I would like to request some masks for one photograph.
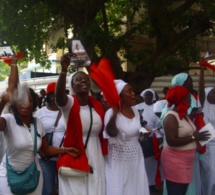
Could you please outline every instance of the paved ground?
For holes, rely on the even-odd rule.
[[[150,192],[150,195],[162,195],[163,193],[163,185],[159,186],[156,186],[156,192]]]

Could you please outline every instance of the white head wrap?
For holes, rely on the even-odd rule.
[[[154,103],[153,111],[156,113],[161,113],[162,111],[162,109],[165,104],[166,100],[159,100]]]
[[[144,98],[145,93],[149,91],[153,94],[153,98],[152,101],[155,101],[156,100],[156,96],[154,90],[150,89],[144,89],[146,90],[142,91],[140,95]]]
[[[205,99],[203,107],[204,119],[206,123],[211,123],[214,128],[215,126],[215,104],[212,104],[208,102],[207,97],[209,93],[213,88],[214,87],[209,87],[205,88]]]
[[[127,83],[120,79],[116,79],[118,80],[114,80],[118,94],[120,95],[120,94]]]
[[[84,73],[83,71],[77,71],[73,73],[72,73],[69,78],[68,81],[68,86],[70,91],[70,95],[73,95],[74,93],[74,91],[72,87],[72,80],[75,74],[79,72],[83,72]],[[89,96],[91,94],[89,91]]]

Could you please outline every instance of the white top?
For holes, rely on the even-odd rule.
[[[180,119],[177,112],[170,110],[165,116],[165,117],[170,114],[174,115],[176,118],[178,122],[179,127],[178,128],[178,137],[184,137],[193,135],[193,132],[196,131],[196,127],[195,126],[189,118],[187,116],[188,121],[183,118],[181,121]],[[196,143],[194,142],[190,142],[192,143],[189,143],[185,145],[177,147],[170,147],[167,142],[167,145],[168,147],[173,148],[179,150],[187,150],[196,148]]]
[[[87,157],[89,163],[93,169],[94,173],[89,175],[85,178],[66,177],[66,176],[59,175],[59,194],[64,195],[69,195],[67,194],[74,195],[105,195],[105,179],[104,158],[102,153],[99,135],[101,131],[102,123],[100,116],[97,113],[93,107],[92,112],[93,122],[91,132],[88,143],[86,151]],[[82,126],[83,142],[85,143],[89,128],[90,124],[90,110],[88,106],[80,106],[80,111],[80,115]],[[68,95],[68,103],[63,107],[59,107],[62,111],[65,122],[67,125],[69,114],[74,102],[73,96]]]
[[[149,193],[147,176],[146,175],[144,160],[142,150],[138,140],[139,136],[139,130],[141,126],[140,124],[138,111],[133,107],[133,109],[135,116],[131,119],[127,118],[120,113],[118,113],[116,121],[117,128],[119,129],[119,134],[115,137],[110,137],[106,134],[108,141],[108,155],[106,158],[106,165],[105,169],[106,173],[106,183],[107,191],[106,195],[148,195]],[[105,124],[106,126],[112,115],[113,109],[109,109],[105,115]]]
[[[13,114],[5,114],[1,116],[6,119],[6,127],[3,133],[5,140],[5,145],[7,153],[9,163],[15,171],[24,171],[34,160],[34,125],[32,122],[30,125],[30,131],[27,126],[23,125],[18,125],[15,118]],[[0,194],[5,194],[10,195],[12,194],[9,187],[7,180],[6,159],[6,155],[4,155],[4,157],[0,165]],[[45,134],[44,128],[43,127],[41,121],[37,119],[37,152],[41,146],[42,142],[42,138]],[[37,187],[34,192],[33,192],[29,194],[34,195],[41,194],[43,181],[41,169],[37,158],[36,157],[36,162],[38,170],[40,170],[40,176],[39,183]]]
[[[46,133],[50,133],[54,131],[52,145],[55,147],[59,147],[65,133],[66,128],[65,126],[65,122],[61,114],[61,118],[59,120],[56,128],[54,127],[59,111],[54,111],[47,109],[47,107],[46,106],[36,111],[35,116],[36,117],[41,120],[42,123],[44,127]],[[50,159],[52,160],[56,160],[58,158],[54,157]]]
[[[147,123],[145,127],[149,128],[153,130],[155,130],[159,128],[160,128],[160,126],[158,122],[159,118],[158,117],[154,112],[153,110],[154,106],[154,104],[150,105],[148,105],[144,102],[141,103],[135,106],[138,109],[143,110],[142,114],[143,118],[143,120],[147,121]],[[158,138],[162,137],[162,134],[159,133],[159,131],[155,131],[156,137]],[[149,135],[152,136],[152,135],[153,134]]]

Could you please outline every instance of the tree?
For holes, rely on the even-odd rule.
[[[53,49],[62,48],[67,48],[66,41],[68,37],[68,29],[73,29],[74,38],[82,39],[81,40],[88,52],[92,61],[99,61],[100,57],[106,57],[110,59],[112,66],[117,78],[122,78],[134,85],[138,82],[141,89],[149,87],[154,77],[166,74],[175,74],[175,73],[188,70],[190,61],[199,61],[199,51],[196,47],[196,40],[200,39],[204,36],[213,36],[213,28],[215,0],[186,0],[182,1],[174,0],[76,0],[36,0],[24,0],[20,1],[6,0],[2,0],[0,11],[0,44],[7,44],[16,46],[19,50],[25,52],[25,56],[29,59],[35,58],[37,63],[39,62],[45,65],[47,58],[46,51],[43,45],[48,43],[51,33],[60,29],[64,28],[64,35],[59,38],[57,43],[51,46]],[[134,72],[124,72],[121,67],[122,58],[119,58],[119,55],[131,63],[136,67]],[[136,40],[143,43],[139,47],[131,40]]]
[[[7,65],[2,61],[0,61],[0,70],[1,68],[0,77],[0,81],[2,81],[6,79],[9,75],[10,71],[10,67]]]

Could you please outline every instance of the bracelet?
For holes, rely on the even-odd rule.
[[[14,66],[17,67],[17,65],[15,64],[10,64],[10,66]]]
[[[66,72],[60,71],[62,72],[59,73],[66,75],[68,73]]]
[[[195,141],[195,136],[193,135],[191,136],[193,141]]]

